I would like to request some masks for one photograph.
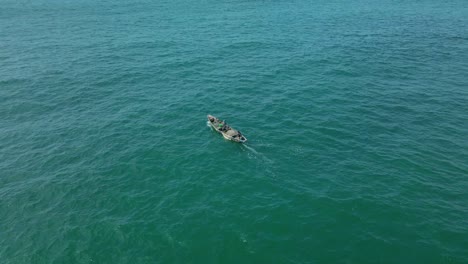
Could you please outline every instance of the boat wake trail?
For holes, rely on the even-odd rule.
[[[262,151],[258,151],[254,147],[244,144],[242,144],[242,149],[247,152],[247,156],[251,159],[256,161],[253,161],[255,165],[255,174],[261,176],[265,176],[275,178],[277,178],[277,175],[275,171],[275,161],[267,157],[267,155],[263,154]]]
[[[247,150],[254,154],[255,157],[260,158],[260,159],[265,161],[270,164],[275,163],[272,160],[267,157],[262,153],[259,152],[252,147],[245,144],[242,144],[242,147]]]
[[[252,152],[257,155],[259,155],[259,153],[253,148],[245,144],[242,145],[242,146]]]

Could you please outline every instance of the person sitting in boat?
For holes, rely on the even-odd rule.
[[[225,132],[225,131],[229,130],[229,126],[226,124],[224,120],[218,125],[218,130]]]

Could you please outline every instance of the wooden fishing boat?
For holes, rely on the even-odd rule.
[[[247,142],[247,138],[239,131],[227,125],[227,123],[211,115],[207,116],[209,124],[218,132],[222,134],[224,138],[233,141],[241,143]]]

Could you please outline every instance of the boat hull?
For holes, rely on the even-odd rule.
[[[240,136],[233,137],[227,133],[230,130],[226,131],[222,131],[219,126],[219,124],[223,124],[224,123],[217,118],[211,115],[208,115],[207,118],[209,123],[214,130],[221,134],[222,134],[223,137],[228,140],[240,143],[243,143],[247,141],[247,138],[244,136],[240,134],[241,133],[231,128],[228,128],[232,131],[235,131],[239,133]]]

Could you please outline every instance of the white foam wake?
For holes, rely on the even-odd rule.
[[[254,156],[271,164],[271,163],[275,163],[274,162],[263,154],[264,153],[259,152],[252,147],[243,143],[245,144],[242,144],[243,147],[254,154]]]

